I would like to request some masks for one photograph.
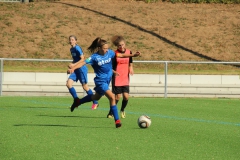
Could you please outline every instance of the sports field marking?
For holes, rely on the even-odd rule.
[[[229,125],[240,126],[240,123],[236,123],[228,122],[220,121],[206,120],[202,119],[190,118],[179,117],[173,116],[164,115],[156,114],[145,114],[151,117],[158,117],[168,119],[178,120],[191,121],[197,122],[212,123],[225,125]],[[141,113],[131,112],[127,112],[125,113],[132,114],[143,114]]]

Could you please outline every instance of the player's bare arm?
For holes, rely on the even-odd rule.
[[[120,76],[120,74],[114,70],[112,70],[115,76]]]
[[[73,68],[76,64],[77,63],[70,63],[68,66],[69,69]],[[84,60],[85,60],[83,55],[81,55],[80,58],[81,59],[77,62],[84,62]]]
[[[86,64],[85,61],[78,61],[78,62],[73,64],[73,66],[71,66],[71,68],[68,69],[68,73],[73,73],[75,69],[79,68]],[[69,66],[69,67],[70,67],[70,66]]]
[[[133,67],[133,63],[130,63],[129,66],[129,74],[132,75],[134,74]]]
[[[85,61],[85,59],[84,55],[81,55],[80,57],[80,61],[83,61],[81,62]]]
[[[125,58],[130,57],[137,57],[141,55],[141,54],[138,50],[136,53],[132,54],[118,54],[117,57]]]

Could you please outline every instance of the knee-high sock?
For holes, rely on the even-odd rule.
[[[92,101],[92,97],[91,99],[92,95],[87,95],[81,99],[80,100],[80,104],[86,103]]]
[[[89,90],[85,92],[89,95],[93,95],[93,93],[91,89],[89,89]],[[98,104],[98,101],[94,100],[93,101],[94,104]]]
[[[113,106],[110,107],[110,108],[115,120],[115,121],[119,120],[118,111],[117,106],[115,105]]]
[[[113,115],[112,111],[111,110],[111,105],[110,108],[108,115]],[[119,100],[116,100],[116,106],[117,104]]]
[[[76,91],[74,87],[70,88],[69,87],[69,92],[72,96],[73,98],[77,98],[78,97]]]
[[[126,107],[128,103],[128,100],[124,100],[123,98],[122,102],[121,111],[125,111],[124,110]]]

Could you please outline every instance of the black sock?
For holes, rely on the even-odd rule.
[[[112,111],[111,110],[111,106],[108,114],[109,115],[113,115]]]
[[[123,98],[122,102],[121,111],[125,111],[124,110],[126,107],[128,103],[128,100],[124,100]]]

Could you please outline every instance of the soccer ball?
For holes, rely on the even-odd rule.
[[[150,127],[151,123],[151,118],[150,117],[146,115],[143,115],[139,117],[137,122],[139,127],[142,128],[146,128]]]

